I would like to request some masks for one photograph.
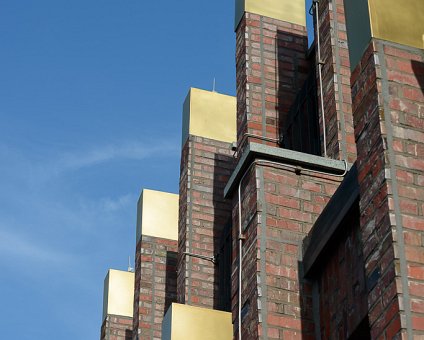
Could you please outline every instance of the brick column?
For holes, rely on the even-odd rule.
[[[231,142],[236,140],[235,127],[235,98],[217,93],[195,89],[191,89],[184,106],[183,141],[180,176],[180,195],[178,259],[178,302],[194,306],[218,309],[222,308],[219,293],[223,278],[219,278],[219,266],[225,263],[214,263],[210,260],[198,256],[209,258],[219,255],[221,238],[225,227],[231,219],[231,201],[223,198],[223,190],[234,166],[234,160]],[[206,120],[207,124],[197,124]]]
[[[132,340],[132,331],[133,321],[132,317],[114,316],[108,315],[104,321],[101,328],[101,335],[100,340]]]
[[[360,223],[364,247],[365,267],[367,278],[369,317],[372,338],[392,338],[398,335],[407,340],[424,336],[424,243],[424,217],[423,210],[424,192],[422,188],[424,165],[422,158],[424,154],[424,122],[422,118],[424,111],[424,58],[422,39],[424,9],[420,1],[411,1],[400,7],[392,0],[382,6],[376,6],[377,2],[370,3],[365,9],[357,8],[359,4],[347,1],[348,30],[351,46],[358,45],[366,52],[359,56],[353,49],[350,57],[356,60],[355,69],[352,74],[352,89],[355,135],[357,141],[360,194]],[[362,16],[361,25],[367,25],[371,43],[365,43],[356,26],[355,13],[366,13]],[[388,16],[397,20],[385,20]]]
[[[356,158],[356,146],[354,136],[350,82],[350,66],[346,28],[346,24],[343,0],[321,0],[318,4],[319,22],[315,20],[316,16],[314,11],[314,18],[315,32],[319,27],[321,53],[324,101],[325,122],[326,130],[327,153],[328,157],[336,159],[345,159],[352,163]],[[315,55],[317,66],[319,62],[317,50],[317,36],[315,36]],[[321,105],[318,105],[320,114],[321,136],[323,133],[322,114]],[[318,95],[319,101],[321,101],[319,88],[318,73],[317,72]]]
[[[285,0],[281,1],[273,0],[263,4],[250,0],[237,1],[236,12],[236,69],[237,91],[237,138],[240,154],[249,139],[254,141],[270,145],[277,146],[280,132],[278,127],[283,126],[298,91],[304,83],[309,69],[309,64],[306,60],[307,47],[307,34],[306,30],[304,0]],[[255,139],[250,135],[260,136]]]
[[[142,240],[138,243],[136,251],[135,302],[136,307],[134,317],[134,339],[161,339],[161,324],[165,313],[172,302],[176,302],[176,281],[177,241],[161,238],[143,236]]]
[[[135,280],[134,299],[133,340],[150,339],[161,339],[162,321],[165,314],[172,302],[176,302],[176,280],[178,209],[178,195],[149,190],[143,190],[138,204],[137,231],[137,242],[135,262]]]
[[[238,167],[226,189],[228,195],[233,195],[233,240],[234,257],[232,274],[233,316],[236,333],[239,325],[238,314],[238,277],[239,264],[238,249],[238,198],[237,191],[239,180],[244,176],[241,185],[241,224],[244,237],[242,249],[243,256],[242,279],[242,339],[312,338],[314,333],[311,304],[311,288],[308,283],[302,280],[302,274],[299,266],[302,250],[302,242],[342,179],[332,175],[343,171],[344,166],[342,161],[332,161],[327,176],[314,172],[329,161],[323,158],[280,149],[276,152],[274,148],[251,143],[246,152],[256,155],[257,159],[253,164],[248,161]],[[272,154],[273,162],[264,160]],[[309,165],[302,164],[301,159],[308,161]],[[292,165],[297,163],[299,167],[297,171]]]

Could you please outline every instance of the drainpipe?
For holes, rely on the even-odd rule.
[[[322,69],[324,63],[321,58],[320,34],[319,19],[319,0],[313,0],[312,9],[311,7],[310,14],[313,7],[315,10],[316,28],[317,38],[317,45],[318,65],[319,83],[320,89],[321,109],[322,115],[323,135],[323,141],[324,157],[327,157],[326,133],[325,111],[324,104],[323,90]]]

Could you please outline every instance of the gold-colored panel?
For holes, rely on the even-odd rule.
[[[297,24],[302,26],[306,26],[306,15],[305,0],[236,0],[235,23],[235,30],[243,16],[244,12],[248,12],[272,18],[291,23]]]
[[[373,37],[394,42],[405,45],[422,49],[424,48],[424,4],[423,0],[368,0],[370,14],[371,28]]]
[[[179,196],[176,194],[144,189],[141,194],[138,204],[137,221],[137,243],[142,235],[150,236],[174,240],[178,240],[178,220]]]
[[[208,309],[173,303],[165,315],[162,325],[162,340],[196,340],[200,339],[205,340],[233,340],[233,331],[231,313]]]
[[[103,312],[103,321],[107,315],[116,315],[128,317],[133,317],[133,308],[134,286],[134,273],[130,272],[110,269],[104,281],[104,289]]]
[[[235,97],[199,89],[195,88],[191,88],[184,103],[183,110],[183,130],[182,143],[184,144],[189,134],[226,142],[233,142],[237,140],[236,113],[236,99]]]

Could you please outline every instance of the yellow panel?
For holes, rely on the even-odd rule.
[[[371,23],[371,28],[373,37],[394,42],[401,44],[423,49],[424,45],[424,0],[369,0],[369,7]]]
[[[235,25],[236,29],[245,11],[248,12],[272,18],[291,23],[297,24],[302,26],[306,26],[306,17],[305,0],[236,0]]]
[[[233,330],[231,313],[208,309],[173,303],[167,312],[163,321],[162,330],[162,340],[233,340]]]
[[[233,142],[237,140],[236,113],[236,97],[225,95],[214,92],[207,91],[195,88],[191,88],[184,104],[183,111],[183,145],[189,134],[226,142]]]
[[[174,240],[178,240],[178,220],[179,196],[175,194],[151,190],[144,189],[140,197],[138,205],[137,230],[137,243],[142,235],[157,237]]]
[[[116,315],[128,317],[133,317],[133,308],[134,286],[134,273],[130,272],[110,269],[105,279],[104,284],[103,318],[103,321],[107,315]]]

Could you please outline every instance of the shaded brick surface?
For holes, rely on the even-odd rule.
[[[424,128],[422,116],[424,112],[424,58],[423,51],[377,40],[373,40],[352,75],[352,89],[355,129],[358,153],[358,166],[361,195],[360,203],[361,217],[360,221],[364,248],[366,274],[368,279],[377,277],[376,283],[369,287],[368,300],[372,338],[385,336],[389,338],[397,334],[409,332],[417,336],[424,336],[423,299],[424,289],[422,271],[424,260],[423,236],[424,226],[422,204],[424,198],[421,179],[424,168],[423,158]]]
[[[350,67],[348,46],[344,8],[343,0],[323,0],[318,2],[319,10],[319,19],[318,26],[315,19],[315,31],[319,25],[320,36],[323,82],[324,104],[326,128],[327,150],[328,157],[336,159],[345,159],[352,163],[356,158],[356,148],[354,136],[350,82]],[[321,132],[322,135],[323,131],[321,105],[319,105]],[[315,50],[316,64],[318,61],[317,45],[315,43]],[[319,83],[318,81],[318,98],[319,96]]]
[[[360,325],[368,316],[367,286],[365,276],[362,239],[359,224],[359,207],[357,202],[354,207],[341,224],[342,226],[338,236],[332,243],[323,255],[324,261],[320,266],[319,272],[316,276],[319,298],[319,330],[322,339],[348,339],[353,335]],[[367,335],[363,334],[362,339],[367,339]],[[367,320],[363,323],[367,324]]]
[[[163,317],[171,303],[176,301],[176,287],[177,241],[154,237],[142,235],[142,239],[138,242],[136,250],[135,285],[134,299],[133,340],[144,339],[161,339],[161,330]]]
[[[102,325],[101,330],[101,335],[100,340],[131,340],[132,338],[133,321],[132,318],[120,316],[112,315],[107,315]]]
[[[237,93],[237,137],[240,152],[244,149],[245,143],[249,140],[276,146],[279,138],[279,127],[283,126],[298,91],[303,84],[307,76],[309,68],[309,63],[306,59],[307,45],[306,27],[246,12],[236,30],[236,71]],[[245,135],[251,134],[271,139],[266,141]]]
[[[206,138],[190,135],[184,146],[182,151],[180,175],[180,196],[178,258],[178,302],[201,307],[220,309],[221,303],[219,294],[220,290],[219,265],[207,260],[185,255],[184,252],[210,257],[218,255],[222,236],[225,227],[231,218],[231,201],[223,199],[223,191],[234,167],[234,160],[231,144]]]
[[[311,288],[308,282],[302,280],[299,265],[302,241],[340,183],[340,178],[312,173],[305,171],[298,175],[293,170],[282,165],[270,165],[259,161],[250,170],[242,184],[242,225],[246,239],[243,243],[243,264],[242,305],[244,310],[248,311],[242,322],[243,339],[252,339],[265,338],[274,339],[296,337],[313,338],[314,328],[312,313]],[[237,296],[238,264],[236,251],[233,263],[233,321],[238,324],[237,314],[238,304]],[[233,198],[233,225],[238,226],[238,199]],[[233,248],[238,249],[235,240]]]

